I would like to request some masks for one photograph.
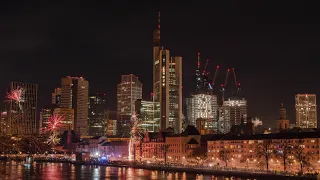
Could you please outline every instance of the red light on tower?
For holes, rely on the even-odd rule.
[[[225,85],[221,84],[221,88],[222,87]]]
[[[238,83],[238,86],[240,86],[240,83]]]
[[[227,69],[228,73],[230,70],[231,69]]]
[[[219,66],[218,64],[216,68],[219,68]]]

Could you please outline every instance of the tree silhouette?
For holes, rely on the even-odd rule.
[[[301,141],[294,147],[293,155],[294,153],[295,158],[299,161],[300,167],[300,173],[303,174],[303,167],[306,166],[310,166],[310,161],[309,163],[310,158],[310,154],[306,153],[304,150],[304,146]]]
[[[284,139],[286,140],[280,140],[282,141],[278,144],[278,148],[274,150],[274,154],[279,158],[282,159],[283,163],[284,171],[286,171],[287,160],[289,155],[293,153],[293,147],[291,143],[290,144],[290,140]]]
[[[268,140],[264,140],[261,144],[260,142],[256,147],[256,156],[259,158],[264,158],[265,160],[267,172],[269,169],[269,160],[272,154],[272,148],[271,150],[272,140],[270,139],[266,139]]]
[[[219,151],[219,158],[223,161],[225,162],[226,168],[228,166],[228,162],[231,157],[231,151],[227,149],[223,149]]]

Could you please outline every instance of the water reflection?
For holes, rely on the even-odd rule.
[[[60,163],[39,163],[25,164],[21,162],[0,162],[0,179],[43,179],[47,180],[51,179],[55,180],[64,179],[92,179],[96,180],[103,179],[112,179],[153,180],[164,180],[168,179],[177,180],[181,180],[196,179],[200,180],[204,179],[221,180],[244,180],[240,178],[223,177],[208,175],[204,175],[184,173],[157,171],[138,169],[119,167],[90,166],[88,165],[76,165]]]

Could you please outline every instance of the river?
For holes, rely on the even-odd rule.
[[[86,165],[76,165],[65,163],[42,163],[25,164],[22,162],[8,161],[10,162],[0,162],[0,179],[10,179],[14,180],[27,179],[59,180],[70,179],[74,179],[78,180],[83,179],[87,180],[112,179],[135,180],[169,180],[173,179],[180,180],[204,179],[225,180],[242,180],[242,178],[214,176],[212,175],[200,175],[188,173],[172,173],[160,171],[155,171],[140,169],[117,167],[96,166]]]

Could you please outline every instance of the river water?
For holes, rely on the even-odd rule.
[[[0,179],[20,180],[21,179],[25,180],[29,179],[58,180],[63,179],[78,180],[82,179],[89,180],[110,179],[133,180],[169,180],[173,179],[180,180],[204,179],[225,180],[242,180],[242,178],[228,177],[221,177],[209,175],[200,175],[188,173],[171,173],[160,171],[155,171],[140,169],[116,167],[97,166],[85,165],[76,165],[64,163],[42,163],[24,164],[24,162],[18,162],[10,161],[8,162],[0,162]]]

